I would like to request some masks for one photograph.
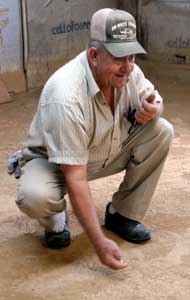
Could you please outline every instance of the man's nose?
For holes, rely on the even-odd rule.
[[[130,61],[128,57],[125,57],[123,60],[122,68],[123,69],[121,70],[129,75],[132,71],[134,67],[134,61]]]

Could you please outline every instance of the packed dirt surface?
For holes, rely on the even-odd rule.
[[[70,246],[63,250],[52,250],[45,248],[43,240],[43,230],[34,219],[30,219],[19,211],[14,203],[16,194],[16,179],[7,175],[6,168],[8,157],[15,151],[20,148],[37,105],[40,90],[33,90],[27,93],[19,94],[12,97],[13,101],[0,105],[0,201],[1,205],[0,226],[0,300],[45,300],[49,299],[58,300],[110,300],[114,299],[131,300],[190,300],[190,294],[190,98],[190,86],[181,82],[169,81],[153,81],[165,100],[165,110],[164,115],[175,127],[175,139],[153,199],[143,223],[151,230],[152,240],[146,244],[140,245],[130,244],[103,228],[106,235],[118,243],[123,257],[128,261],[128,267],[120,271],[113,271],[101,265],[86,235],[76,219],[68,202],[72,242]],[[110,200],[113,193],[117,188],[122,179],[123,173],[111,177],[95,181],[90,183],[95,204],[101,224],[104,225],[104,214],[106,203]]]

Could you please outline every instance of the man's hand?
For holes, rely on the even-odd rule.
[[[125,268],[127,265],[127,263],[121,259],[119,248],[115,242],[105,237],[100,241],[98,243],[94,245],[96,252],[101,262],[112,269],[116,270]]]
[[[150,121],[154,119],[158,116],[161,115],[163,109],[163,105],[161,101],[157,100],[155,94],[151,95],[146,99],[142,101],[142,106],[136,111],[135,116],[137,123],[141,124],[145,124]]]

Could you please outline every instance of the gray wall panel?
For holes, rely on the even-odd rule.
[[[22,33],[21,25],[20,8],[19,1],[5,0],[7,1],[0,0],[0,79],[4,84],[9,91],[20,91],[25,89],[25,82],[23,70],[23,55],[22,38],[21,31]]]
[[[137,12],[138,0],[119,0],[118,3],[119,8],[122,9],[126,10],[127,11],[132,14],[136,19],[137,15]]]
[[[113,0],[102,1],[102,0],[91,1],[85,0],[75,0],[65,1],[61,0],[51,1],[47,1],[47,0],[35,2],[32,0],[27,0],[28,30],[29,52],[29,58],[27,66],[27,73],[28,85],[29,87],[40,86],[45,82],[52,72],[64,63],[86,48],[89,34],[90,16],[97,10],[104,7],[117,7],[117,1]]]
[[[142,1],[142,6],[140,19],[141,25],[141,39],[145,47],[149,53],[149,58],[156,60],[160,60],[164,62],[190,64],[190,1]]]

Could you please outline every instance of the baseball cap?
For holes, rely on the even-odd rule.
[[[136,36],[136,24],[135,20],[133,16],[127,12],[119,9],[103,8],[105,9],[101,9],[94,13],[91,19],[90,36],[91,40],[98,41],[102,43],[109,53],[116,57],[121,57],[131,55],[133,54],[146,53],[142,46],[138,42]]]

